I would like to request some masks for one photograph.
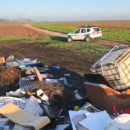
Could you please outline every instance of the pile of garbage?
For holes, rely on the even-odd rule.
[[[130,102],[129,104],[130,98],[130,75],[129,77],[130,71],[130,47],[114,47],[111,51],[106,54],[93,65],[91,69],[92,73],[83,76],[87,79],[83,83],[79,85],[78,79],[75,79],[73,74],[68,72],[63,68],[59,66],[47,66],[42,63],[36,59],[34,60],[28,58],[20,59],[16,59],[13,55],[8,57],[9,58],[0,57],[0,123],[0,130],[66,130],[125,130],[130,129]]]
[[[1,119],[0,125],[0,129],[5,130],[28,130],[34,129],[38,130],[42,129],[47,130],[54,130],[61,129],[67,127],[70,122],[68,112],[68,110],[73,110],[76,102],[80,107],[87,101],[88,95],[86,94],[84,86],[78,86],[78,80],[73,78],[73,73],[67,73],[67,70],[59,66],[47,66],[42,63],[36,59],[32,60],[28,58],[21,59],[17,59],[12,55],[6,58],[2,57],[0,59],[0,112],[0,121]]]

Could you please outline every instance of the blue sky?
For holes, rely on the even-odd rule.
[[[33,20],[42,21],[84,21],[103,20],[130,20],[130,0],[0,0],[0,18],[5,18],[13,20],[15,19],[24,18],[29,18]]]

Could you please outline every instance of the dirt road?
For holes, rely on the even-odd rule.
[[[35,31],[44,33],[50,35],[55,36],[66,37],[66,34],[63,34],[58,32],[50,31],[48,30],[35,27],[33,25],[29,24],[24,24],[23,26],[27,28],[31,29]]]
[[[66,37],[66,34],[65,34],[58,32],[48,30],[35,27],[33,25],[29,24],[24,24],[23,26],[27,28],[31,29],[38,32],[42,32],[48,34],[49,35],[62,37]],[[125,45],[127,44],[117,41],[107,40],[103,40],[103,39],[97,42],[94,42],[94,43],[108,46],[118,46]]]

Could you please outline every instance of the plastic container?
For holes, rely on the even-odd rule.
[[[110,52],[105,55],[100,59],[92,66],[91,70],[93,73],[94,74],[100,74],[104,76],[104,77],[113,89],[117,90],[118,91],[122,91],[126,89],[130,88],[130,48],[123,48],[125,49],[121,49],[114,51],[112,51]]]

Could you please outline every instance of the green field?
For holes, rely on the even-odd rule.
[[[58,47],[64,49],[68,49],[74,52],[75,52],[80,55],[82,53],[91,55],[96,56],[102,56],[102,55],[110,50],[110,47],[105,46],[101,45],[88,43],[79,41],[78,42],[74,42],[68,43],[69,42],[64,42],[66,40],[61,38],[60,41],[55,40],[54,39],[56,38],[52,37],[51,37],[53,40],[51,40],[51,44],[47,45],[53,47]],[[63,39],[63,42],[60,42],[62,41]]]
[[[117,40],[123,42],[129,42],[130,44],[130,30],[124,29],[102,29],[103,37],[104,39]]]
[[[126,29],[114,29],[104,28],[106,29],[102,29],[103,37],[101,38],[111,40],[115,40],[123,42],[130,42],[130,30]],[[64,25],[51,23],[35,23],[34,26],[41,28],[45,28],[49,30],[57,31],[67,33],[74,32],[77,28],[78,27]]]
[[[47,36],[49,37],[33,38],[35,37],[30,38],[24,37],[4,37],[0,38],[0,42],[9,44],[10,42],[21,43],[37,43],[44,44],[49,43],[45,46],[52,47],[56,47],[62,49],[66,49],[74,52],[78,54],[78,55],[83,54],[87,55],[86,54],[94,56],[102,56],[102,55],[110,50],[110,48],[102,45],[87,43],[83,41],[68,43],[66,40],[66,38],[58,37],[50,36],[52,37]]]
[[[19,37],[13,36],[10,36],[6,37],[0,37],[0,41],[14,41],[27,40],[31,40],[33,38],[25,37]]]
[[[57,24],[47,23],[35,23],[34,26],[41,28],[45,28],[51,30],[62,32],[66,33],[73,32],[77,29],[77,27],[64,25]]]

